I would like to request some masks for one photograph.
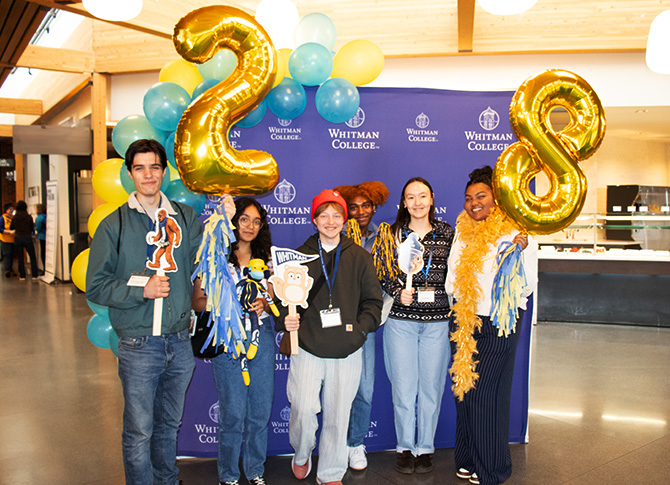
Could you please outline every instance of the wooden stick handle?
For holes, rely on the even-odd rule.
[[[290,331],[290,337],[291,355],[298,355],[299,351],[299,346],[298,331]],[[293,317],[297,315],[297,310],[296,305],[292,304],[288,305],[289,312],[289,316]]]
[[[411,291],[412,287],[413,275],[414,274],[411,273],[407,274],[406,282],[406,286],[405,289],[409,291]]]
[[[163,298],[158,298],[154,300],[154,308],[153,321],[152,336],[159,336],[161,335],[163,303]],[[156,270],[156,276],[164,276],[165,272],[160,268]]]

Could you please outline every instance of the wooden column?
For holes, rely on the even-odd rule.
[[[15,162],[15,170],[16,178],[15,182],[16,192],[16,201],[21,200],[25,200],[24,175],[24,156],[21,154],[14,154]]]
[[[91,126],[93,134],[93,143],[92,166],[93,171],[101,163],[107,159],[107,95],[108,75],[97,73],[92,73]],[[106,202],[94,192],[93,195],[93,207],[94,209]]]

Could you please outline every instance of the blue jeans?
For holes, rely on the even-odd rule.
[[[191,379],[195,366],[188,329],[175,333],[158,336],[124,337],[119,339],[119,374],[122,384],[125,403],[123,419],[122,444],[126,483],[133,485],[147,485],[156,484],[173,485],[177,483],[176,451],[177,433],[182,418],[186,391]]]
[[[267,452],[268,426],[271,415],[274,392],[275,343],[271,320],[267,318],[260,327],[260,339],[257,353],[254,359],[247,362],[251,384],[247,387],[244,383],[239,360],[230,359],[225,353],[212,359],[212,368],[219,398],[218,458],[217,463],[219,482],[239,480],[240,476],[239,459],[244,437],[243,466],[245,476],[249,480],[263,475]]]
[[[347,440],[347,446],[352,447],[356,447],[364,444],[364,439],[367,435],[369,430],[375,377],[376,339],[376,333],[372,332],[367,335],[367,339],[362,348],[362,369],[361,378],[357,394],[353,401],[350,416]]]
[[[415,456],[434,452],[434,438],[445,386],[450,354],[448,320],[426,323],[389,318],[385,323],[383,332],[384,346],[384,360],[388,377],[392,386],[392,396],[397,443],[396,452],[411,451]]]

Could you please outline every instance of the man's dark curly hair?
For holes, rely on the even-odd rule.
[[[261,259],[267,263],[270,262],[272,241],[267,218],[267,212],[258,201],[249,197],[242,197],[235,200],[236,212],[231,222],[235,227],[234,231],[236,239],[239,239],[238,222],[239,218],[247,208],[252,205],[258,210],[261,220],[261,226],[257,236],[251,243],[251,247],[252,259],[257,258]],[[240,267],[235,252],[238,248],[238,242],[232,244],[232,249],[229,260],[238,268]]]
[[[466,185],[466,190],[470,185],[478,183],[483,183],[492,188],[492,180],[493,170],[491,166],[486,165],[480,168],[473,170],[469,175],[469,180]]]

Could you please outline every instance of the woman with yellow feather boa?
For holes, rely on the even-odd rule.
[[[496,205],[492,190],[492,168],[486,166],[472,172],[466,185],[464,210],[457,219],[455,240],[448,260],[448,274],[445,287],[453,302],[450,322],[452,357],[451,373],[457,412],[456,444],[454,454],[458,477],[475,484],[493,485],[503,483],[511,476],[512,466],[508,442],[511,389],[516,350],[527,299],[537,286],[537,242],[520,232]],[[514,264],[503,267],[505,260]]]

